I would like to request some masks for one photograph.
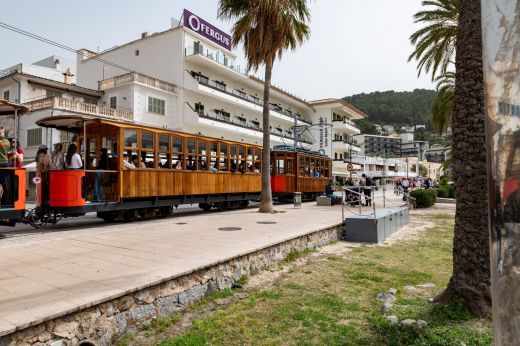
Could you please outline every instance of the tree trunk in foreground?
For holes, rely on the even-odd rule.
[[[273,207],[270,180],[270,120],[269,97],[273,60],[269,59],[265,66],[265,70],[263,108],[263,140],[262,163],[262,184],[261,197],[259,209],[259,212],[265,213],[269,213],[273,212]]]
[[[461,301],[474,316],[481,317],[488,316],[491,311],[490,270],[487,195],[486,153],[485,130],[485,105],[483,77],[481,19],[480,1],[470,0],[461,0],[459,30],[457,38],[456,57],[456,79],[454,101],[454,109],[452,122],[453,138],[452,154],[453,158],[453,176],[455,180],[456,203],[455,226],[455,234],[453,246],[453,273],[446,289],[433,301],[444,303]]]

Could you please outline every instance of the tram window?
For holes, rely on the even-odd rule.
[[[209,145],[209,151],[210,157],[209,166],[209,170],[214,172],[218,171],[218,165],[219,167],[218,160],[218,142],[210,142]]]
[[[253,173],[254,170],[253,165],[254,155],[253,157],[254,149],[252,148],[247,148],[247,153],[246,172],[249,173]]]
[[[131,151],[133,150],[127,152],[128,162],[134,167],[128,167],[131,168],[146,168],[146,166],[143,160],[141,155],[140,155],[139,151]]]
[[[95,169],[97,165],[96,152],[96,147],[97,149],[96,143],[96,139],[91,137],[88,141],[88,145],[87,158],[84,158],[87,169]]]
[[[152,133],[146,132],[142,131],[144,132],[141,132],[141,148],[144,149],[154,149],[154,136]]]
[[[304,158],[300,156],[299,159],[299,174],[300,176],[304,176],[305,174],[305,163]]]
[[[285,174],[285,160],[282,158],[277,158],[276,160],[277,174],[281,174],[281,175]]]
[[[291,175],[294,174],[294,159],[288,157],[287,160],[287,168],[286,173]]]
[[[168,169],[171,168],[170,165],[171,163],[170,154],[166,153],[159,153],[158,157],[159,159],[158,164],[158,168]]]
[[[185,164],[183,159],[183,155],[178,153],[173,153],[172,155],[172,159],[171,164],[173,169],[175,169],[180,170],[185,169]]]
[[[220,147],[219,154],[220,157],[227,157],[228,155],[228,145],[225,143],[220,143]]]
[[[159,151],[166,151],[166,153],[169,149],[169,135],[159,135]]]
[[[183,138],[175,136],[173,136],[172,139],[172,151],[175,153],[182,153],[183,151]]]
[[[193,138],[188,138],[187,141],[187,150],[188,154],[196,155],[196,140]]]
[[[237,170],[237,146],[233,146],[235,145],[231,146],[230,147],[230,172],[235,173]]]
[[[125,130],[124,133],[124,139],[125,147],[134,148],[138,147],[137,146],[137,130]]]
[[[155,168],[155,153],[152,151],[143,151],[142,150],[141,155],[142,162],[144,162],[144,168]]]
[[[208,159],[207,142],[203,140],[198,140],[198,147],[197,158],[198,156],[197,165],[197,169],[200,170],[208,170]]]
[[[315,164],[315,177],[321,177],[322,174],[321,169],[321,159],[316,159]]]
[[[219,158],[220,164],[219,170],[222,171],[229,171],[229,164],[228,166],[229,161],[227,157],[222,157],[222,156]]]

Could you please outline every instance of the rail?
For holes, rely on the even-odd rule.
[[[101,106],[94,104],[77,101],[75,100],[58,97],[49,97],[24,103],[23,105],[27,107],[31,111],[48,108],[60,109],[69,111],[108,118],[132,121],[133,119],[133,112]]]

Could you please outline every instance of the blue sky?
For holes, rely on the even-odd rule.
[[[355,93],[388,90],[412,90],[416,88],[434,88],[428,76],[417,78],[415,63],[407,63],[407,57],[413,51],[408,39],[409,35],[418,28],[413,22],[412,15],[420,9],[420,0],[311,0],[311,38],[296,51],[286,53],[281,61],[274,64],[273,83],[303,98],[312,99],[347,96]],[[187,8],[228,33],[233,23],[217,20],[218,0],[103,0],[78,1],[74,0],[24,0],[11,3],[0,12],[0,21],[78,49],[103,50],[138,38],[142,32],[147,31],[151,33],[166,30],[170,25],[171,18],[180,18],[183,8]],[[73,54],[60,49],[0,28],[0,38],[3,47],[0,56],[0,69],[22,62],[31,63],[53,54],[74,58]],[[236,52],[243,59],[240,46]]]

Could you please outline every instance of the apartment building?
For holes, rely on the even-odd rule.
[[[451,147],[438,144],[434,144],[426,151],[425,156],[427,161],[429,162],[442,163],[447,160],[450,152],[451,151]]]
[[[426,160],[426,152],[429,147],[429,143],[425,141],[413,141],[413,134],[406,133],[400,135],[388,136],[372,135],[364,134],[353,136],[355,138],[363,149],[364,155],[371,156],[378,156],[391,158],[402,157],[418,157],[419,160],[424,161]]]
[[[185,10],[182,24],[162,32],[151,34],[143,33],[140,38],[100,53],[96,53],[83,49],[78,52],[78,84],[92,89],[105,84],[106,79],[117,78],[132,71],[146,75],[176,86],[176,103],[171,105],[160,95],[140,95],[141,102],[149,109],[152,102],[160,103],[171,109],[171,114],[160,114],[149,112],[139,121],[147,124],[211,136],[258,144],[262,142],[263,81],[248,74],[245,68],[230,49],[228,35],[196,15]],[[298,129],[298,145],[310,149],[315,148],[314,138],[319,135],[319,129],[312,127],[315,116],[315,109],[310,103],[273,85],[270,97],[270,129],[272,145],[294,145],[295,125]],[[120,103],[121,95],[113,94],[114,102]]]

